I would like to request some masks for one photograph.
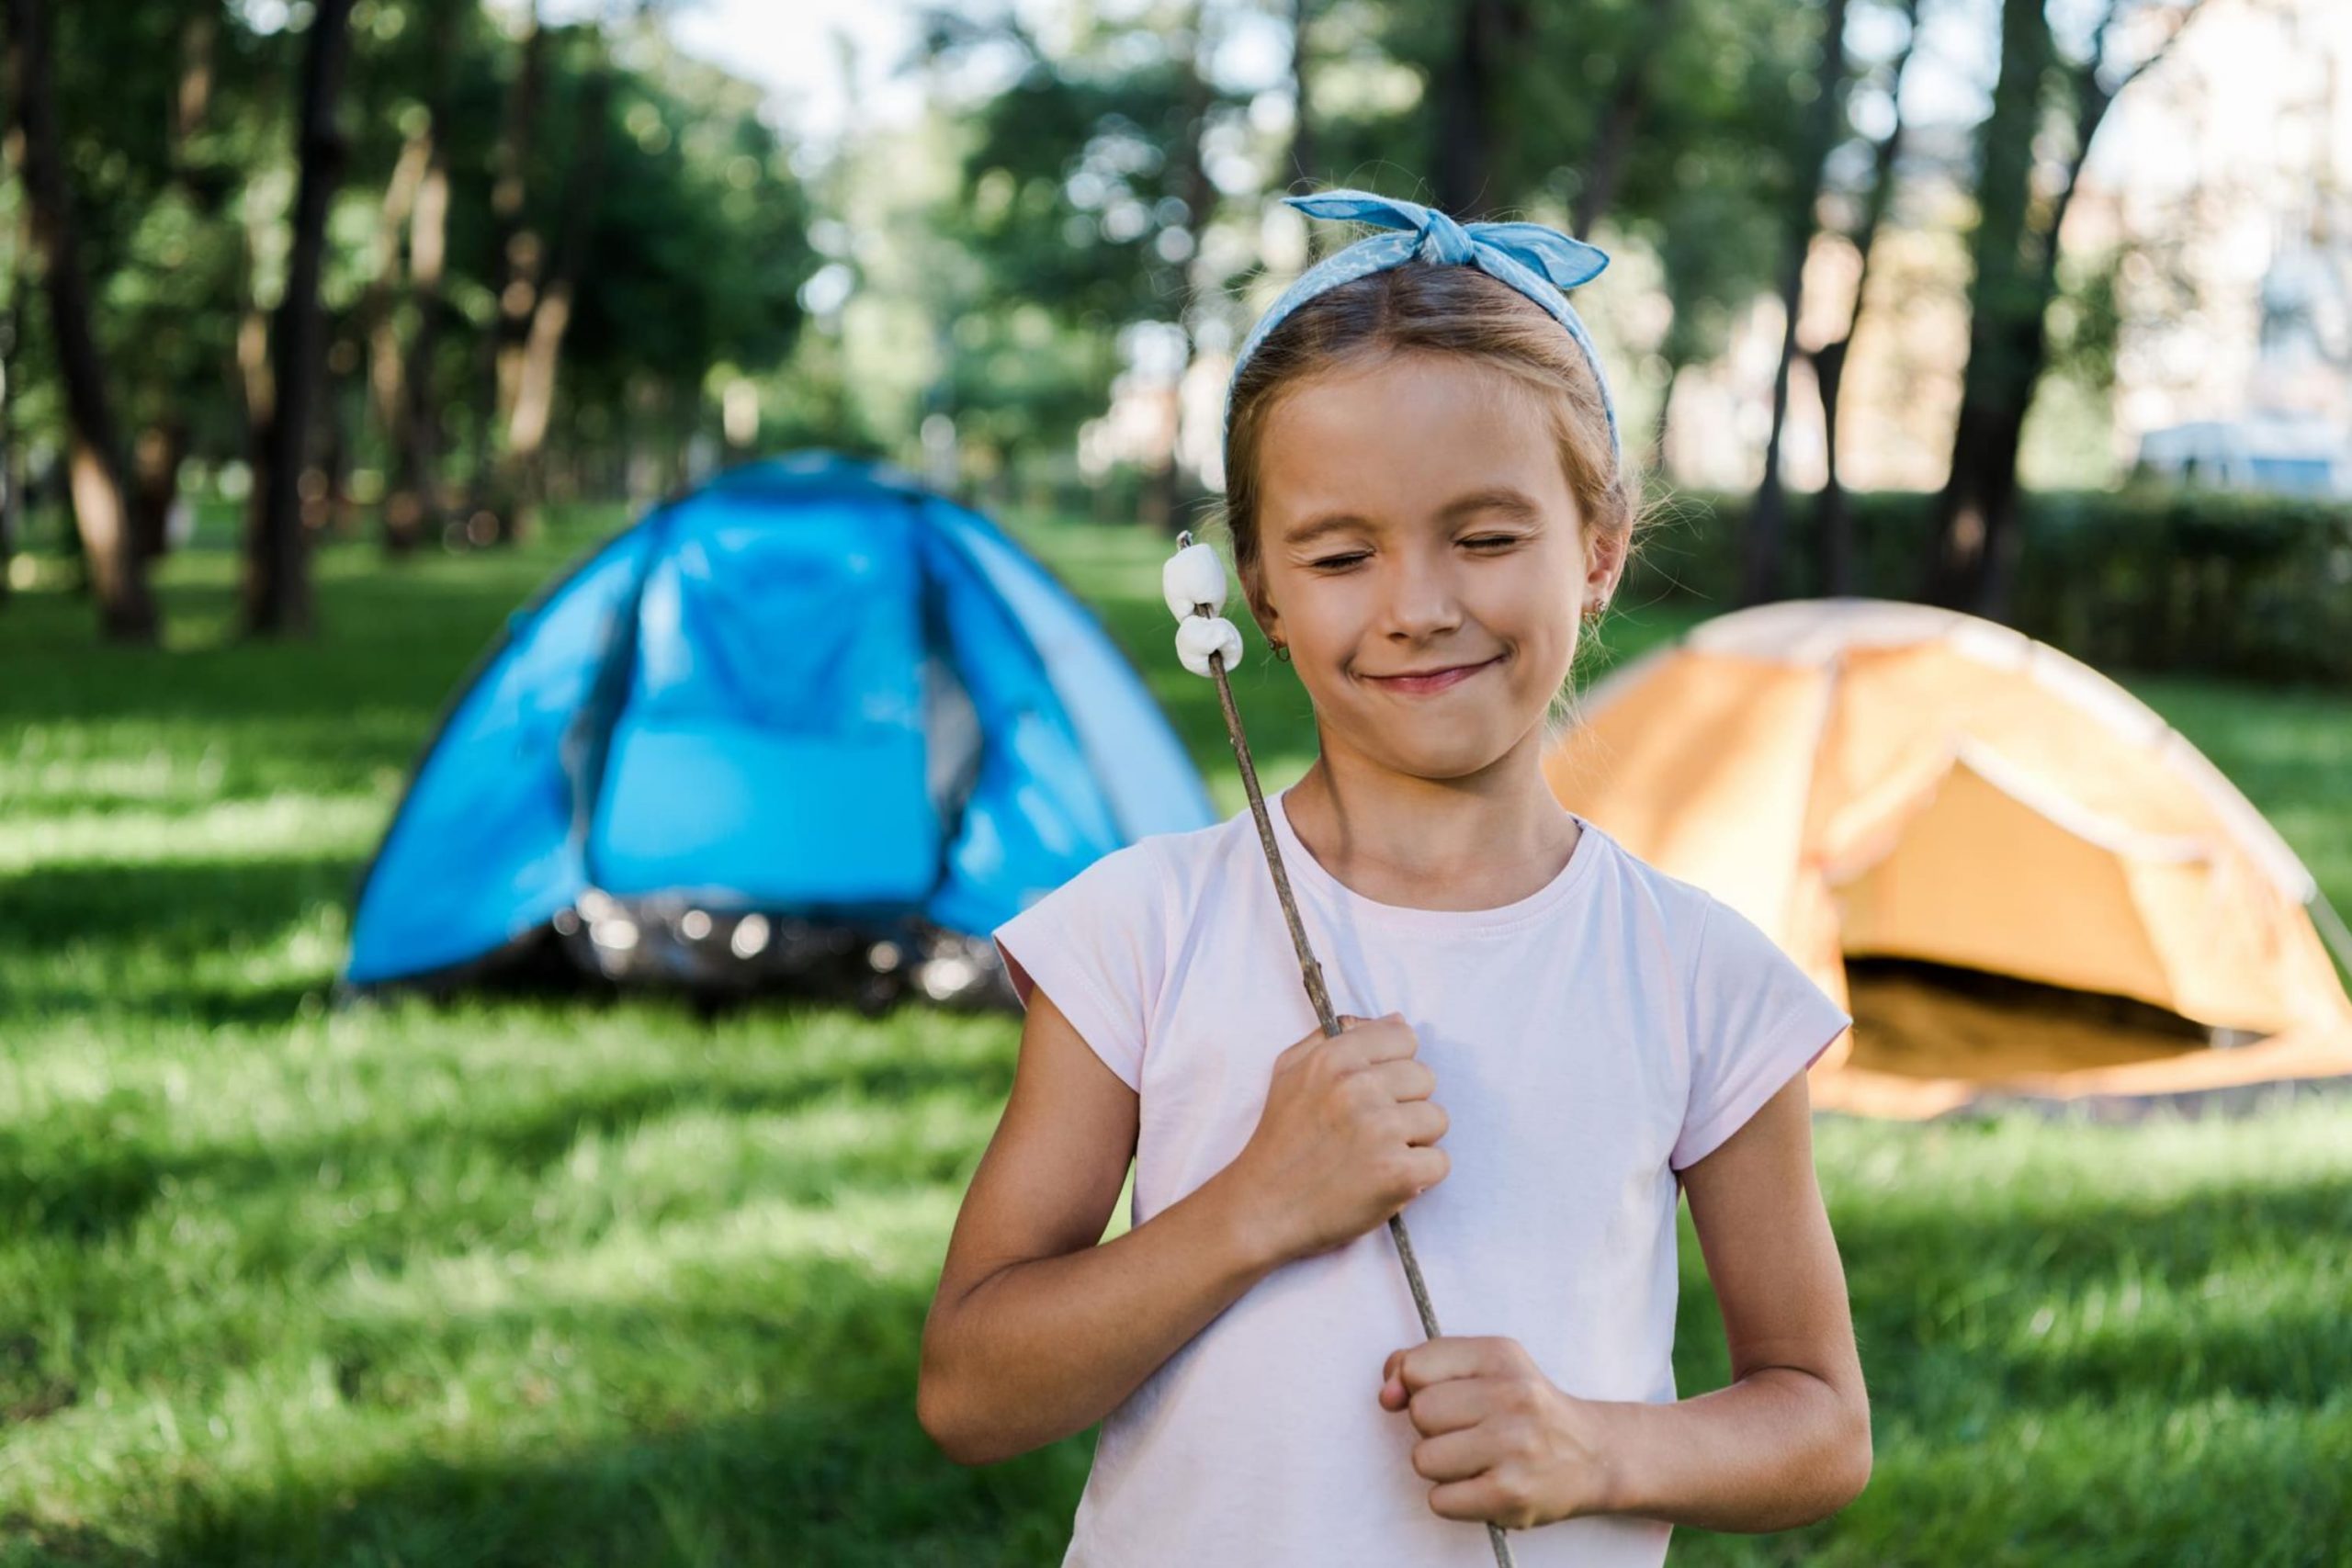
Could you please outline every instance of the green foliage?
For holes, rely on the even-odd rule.
[[[2051,306],[2047,323],[2051,341],[2046,374],[2052,378],[2071,379],[2104,394],[2114,387],[2116,358],[2123,323],[2117,288],[2130,247],[2117,245],[2090,262],[2062,254],[2058,270],[2059,294]]]
[[[2337,503],[2145,484],[2122,490],[2026,492],[2020,502],[2025,540],[2011,620],[2018,628],[2097,666],[2213,674],[2271,681],[2340,681],[2352,675],[2352,517]],[[1736,602],[1739,529],[1749,497],[1690,491],[1668,502],[1645,535],[1634,567],[1633,586],[1644,595],[1685,597],[1724,606]],[[1932,492],[1860,492],[1849,496],[1857,540],[1859,594],[1911,599],[1932,530]],[[1816,495],[1789,497],[1787,593],[1799,598],[1821,593]]]
[[[946,377],[946,406],[964,411],[957,437],[995,452],[1046,453],[1069,445],[1070,432],[1101,412],[1114,366],[1109,344],[1099,335],[1070,325],[1034,301],[997,313],[974,313],[957,321],[953,334],[956,350]]]
[[[1017,20],[980,26],[948,9],[926,15],[924,53],[935,64],[952,64],[987,48],[1023,53],[1026,66],[1005,90],[979,103],[963,129],[958,188],[933,224],[967,255],[973,281],[956,297],[933,302],[954,323],[939,346],[943,363],[926,406],[953,416],[983,470],[1070,451],[1080,424],[1103,409],[1118,364],[1116,335],[1136,321],[1196,322],[1217,309],[1188,268],[1193,230],[1215,216],[1188,210],[1184,175],[1204,127],[1233,118],[1240,100],[1214,82],[1203,85],[1196,125],[1192,71],[1179,46],[1147,13],[1120,28],[1096,23],[1069,58],[1048,59]]]
[[[0,1495],[7,1563],[1046,1563],[1058,1561],[1088,1461],[1084,1436],[982,1471],[950,1465],[919,1430],[912,1404],[920,1333],[955,1212],[1011,1085],[1018,1021],[909,1008],[884,1019],[780,1004],[704,1023],[669,1003],[508,1002],[327,1010],[354,879],[451,683],[540,578],[620,520],[610,510],[560,523],[538,547],[379,570],[367,548],[331,547],[321,562],[323,636],[300,660],[228,641],[235,593],[221,518],[163,569],[170,654],[92,647],[51,563],[0,625],[0,724],[13,739],[0,778],[0,1408],[10,1424]],[[2352,1108],[2336,1097],[2242,1121],[1901,1125],[1822,1119],[1816,1157],[1848,1270],[1877,1433],[1871,1487],[1834,1521],[1753,1539],[1678,1530],[1677,1563],[2310,1564],[2352,1534],[2342,1475],[2350,1464]],[[2177,680],[2132,683],[2251,794],[2344,905],[2352,906],[2347,700]],[[1228,812],[1244,807],[1213,693],[1167,660],[1155,536],[1031,517],[1014,525],[1101,613],[1168,708]],[[1297,775],[1314,741],[1295,678],[1256,645],[1235,681],[1268,787]],[[1725,1380],[1723,1340],[1686,1216],[1677,1380],[1687,1395]],[[1609,658],[1636,654],[1698,614],[1663,603],[1605,620]]]
[[[296,173],[295,113],[302,31],[254,31],[253,10],[231,6],[213,12],[154,6],[54,6],[57,107],[107,385],[125,446],[151,424],[185,420],[194,457],[208,467],[245,457],[249,437],[234,351],[248,310],[273,310],[282,286]],[[557,263],[569,191],[580,189],[590,202],[558,389],[567,409],[615,428],[632,385],[651,381],[698,393],[705,372],[722,360],[767,375],[788,360],[802,322],[797,291],[819,262],[806,234],[812,211],[786,147],[760,117],[760,89],[645,36],[620,64],[602,27],[583,23],[548,28],[519,222],[537,241],[543,285]],[[406,279],[413,257],[406,227],[386,232],[385,200],[403,148],[440,111],[449,189],[436,357],[425,369],[435,410],[465,410],[487,395],[482,338],[494,327],[502,270],[490,206],[493,157],[521,55],[516,39],[476,0],[359,0],[352,11],[352,58],[336,122],[346,142],[321,278],[334,400],[356,463],[385,463],[386,441],[364,411],[372,289],[389,275],[392,341],[410,344],[419,324]],[[62,448],[64,418],[45,322],[37,317],[20,375],[22,434],[38,453]],[[172,133],[170,114],[196,60],[205,62],[203,112],[184,138]],[[607,92],[600,125],[582,134],[582,104],[594,82]],[[13,271],[13,224],[0,237]]]
[[[673,55],[658,75],[623,77],[609,99],[593,186],[596,197],[569,346],[582,383],[616,400],[630,378],[647,376],[690,386],[721,358],[764,370],[786,357],[802,319],[797,291],[819,263],[806,234],[812,211],[774,133],[759,118],[757,92],[715,69]],[[574,76],[553,112],[559,125],[570,125],[582,83]],[[576,142],[566,150],[567,162],[582,156]],[[591,32],[582,47],[602,50]],[[613,70],[601,61],[579,69]]]

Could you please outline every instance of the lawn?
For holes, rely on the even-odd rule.
[[[707,1020],[664,1001],[328,1007],[355,882],[444,697],[503,618],[546,575],[619,518],[594,512],[528,550],[384,568],[363,543],[321,558],[322,636],[297,649],[232,642],[234,558],[204,536],[163,570],[171,646],[164,654],[99,648],[53,560],[0,620],[0,1562],[1053,1564],[1086,1472],[1091,1436],[978,1471],[937,1455],[912,1411],[919,1332],[957,1203],[1011,1083],[1018,1019],[903,1008],[885,1017],[779,1004]],[[2018,1118],[1910,1127],[1824,1118],[1818,1154],[1873,1393],[1878,1466],[1864,1497],[1833,1522],[1765,1539],[1678,1531],[1674,1563],[2323,1563],[2352,1548],[2352,1097],[2302,1100],[2251,1120],[2157,1118],[2128,1128]],[[2352,909],[2352,697],[2126,679],[2233,776]],[[1227,812],[1244,807],[1212,692],[1172,660],[1151,538],[1036,521],[1021,530],[1102,614],[1168,704]],[[1305,696],[1256,642],[1238,686],[1267,788],[1292,780],[1312,754]],[[1724,1379],[1722,1340],[1687,1220],[1679,1377],[1687,1393]],[[1692,618],[1650,607],[1614,621],[1607,640],[1629,653]]]

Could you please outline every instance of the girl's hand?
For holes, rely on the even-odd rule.
[[[1268,1095],[1255,1131],[1228,1169],[1283,1261],[1333,1249],[1377,1226],[1449,1173],[1450,1156],[1432,1145],[1450,1125],[1446,1113],[1428,1098],[1435,1086],[1431,1070],[1415,1058],[1419,1038],[1398,1013],[1370,1020],[1341,1014],[1342,1033],[1327,1037],[1318,1030],[1286,1048],[1274,1061]]]
[[[1386,1410],[1406,1412],[1422,1438],[1411,1453],[1415,1471],[1436,1483],[1428,1494],[1430,1509],[1442,1517],[1524,1529],[1603,1510],[1610,1492],[1604,1405],[1566,1394],[1545,1378],[1521,1342],[1506,1337],[1439,1337],[1391,1354],[1385,1365],[1379,1403]]]

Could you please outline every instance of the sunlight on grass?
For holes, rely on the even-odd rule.
[[[905,1008],[885,1018],[778,1003],[705,1021],[662,998],[330,1004],[356,879],[452,685],[533,589],[618,519],[603,513],[526,550],[385,567],[362,545],[321,558],[321,637],[300,649],[236,641],[232,555],[185,550],[164,564],[174,652],[97,649],[61,570],[40,561],[0,619],[0,660],[34,675],[0,690],[14,744],[0,772],[0,1562],[904,1562],[980,1565],[1058,1562],[1090,1450],[1084,1435],[981,1472],[948,1464],[913,1420],[918,1340],[950,1226],[1011,1086],[1019,1020]],[[2312,1099],[2243,1122],[2159,1117],[2124,1128],[2029,1117],[1912,1127],[1823,1117],[1815,1145],[1874,1398],[1877,1472],[1855,1506],[1813,1529],[1756,1539],[1678,1532],[1675,1562],[2314,1562],[2352,1533],[2352,1105]],[[2352,700],[2171,681],[2132,684],[2240,783],[2346,906],[2352,905]],[[1021,522],[1158,693],[1227,815],[1246,806],[1214,694],[1166,659],[1167,611],[1150,589],[1166,544],[1139,531]],[[1304,693],[1250,631],[1235,684],[1265,788],[1294,781],[1315,753]],[[1677,1376],[1686,1394],[1725,1381],[1723,1341],[1686,1213]],[[1613,620],[1598,670],[1688,626],[1699,611],[1666,604]],[[1105,1234],[1125,1230],[1132,1177]]]
[[[228,802],[169,815],[138,810],[58,814],[40,822],[0,830],[0,873],[82,863],[156,864],[257,858],[296,842],[310,852],[364,856],[385,823],[382,803],[364,797],[307,797],[283,795],[262,800]]]

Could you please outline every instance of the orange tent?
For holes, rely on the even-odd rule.
[[[2352,942],[2298,856],[2216,768],[2137,698],[2073,658],[1993,622],[1925,605],[1850,598],[1776,603],[1716,618],[1612,671],[1582,697],[1587,722],[1560,739],[1543,764],[1555,795],[1659,869],[1704,887],[1756,922],[1856,1017],[1855,1029],[1814,1068],[1815,1104],[1873,1114],[1927,1117],[1981,1098],[2163,1095],[2352,1073],[2352,1008],[2321,932],[2352,968]]]

